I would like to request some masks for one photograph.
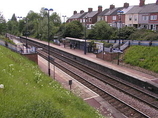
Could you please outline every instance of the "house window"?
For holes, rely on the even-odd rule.
[[[107,23],[107,16],[105,16],[105,20]]]
[[[129,21],[133,20],[132,19],[132,15],[129,15]]]
[[[157,15],[151,15],[150,18],[150,20],[157,20]]]
[[[82,19],[80,19],[80,23],[82,23]]]
[[[87,17],[86,22],[89,22],[89,18],[88,19]]]
[[[137,16],[135,14],[134,19],[136,22],[137,20]]]
[[[116,20],[116,16],[114,16],[113,15],[112,20]]]
[[[85,19],[83,19],[83,22],[85,22]]]
[[[147,16],[142,16],[142,19],[145,21],[147,21],[149,17]]]

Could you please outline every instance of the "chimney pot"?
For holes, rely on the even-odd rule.
[[[92,12],[93,9],[92,8],[88,8],[88,12]]]
[[[124,6],[122,7],[127,8],[129,7],[129,3],[124,3]]]
[[[145,5],[145,0],[140,0],[139,6],[141,7]]]
[[[73,15],[77,14],[77,11],[75,11],[74,10]]]
[[[81,9],[80,14],[84,13],[83,9],[82,11]]]
[[[156,0],[156,5],[158,5],[158,0]]]
[[[98,11],[99,13],[102,12],[102,6],[100,6],[102,5],[98,6]]]
[[[110,9],[116,8],[115,7],[115,5],[110,5]]]

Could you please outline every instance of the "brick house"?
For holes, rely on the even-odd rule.
[[[73,14],[66,22],[71,22],[75,20],[76,20],[80,21],[83,17],[84,16],[88,13],[86,11],[85,13],[82,9],[79,14],[78,12],[77,14],[77,11],[74,11]]]
[[[115,5],[110,5],[109,9],[106,9],[98,15],[98,21],[103,20],[107,22],[110,26],[120,28],[124,26],[125,24],[125,16],[126,12],[130,10],[132,7],[133,6],[129,6],[129,3],[124,3],[123,7],[115,8]],[[118,13],[118,11],[123,11],[123,13]]]
[[[109,11],[104,14],[105,16],[105,20],[110,26],[114,27],[121,28],[125,26],[125,15],[132,7],[133,6],[129,6],[129,3],[125,3],[124,2],[123,7],[114,8],[116,7],[114,5],[110,5]]]
[[[98,14],[102,12],[102,6],[98,6],[98,10],[97,11],[93,11],[93,8],[88,8],[88,12],[84,12],[82,9],[79,14],[78,12],[77,14],[77,11],[74,11],[74,14],[66,21],[68,22],[72,22],[70,21],[76,20],[80,21],[80,24],[81,22],[84,26],[86,22],[87,29],[88,27],[89,29],[97,22],[97,18]]]
[[[139,0],[139,5],[129,6],[129,3],[125,3],[124,2],[123,7],[119,7],[115,8],[115,5],[110,5],[110,7],[102,11],[102,6],[98,6],[98,10],[94,12],[92,8],[88,8],[88,11],[86,12],[85,13],[82,9],[79,14],[77,11],[74,11],[73,15],[66,21],[69,22],[70,22],[74,20],[78,20],[79,21],[84,25],[86,24],[87,28],[91,28],[96,22],[103,20],[107,22],[110,26],[114,27],[121,28],[125,26],[130,26],[138,28],[144,28],[154,30],[158,30],[158,0],[155,1],[157,2],[150,4],[145,4],[145,0]],[[118,11],[123,11],[120,13],[118,13]]]

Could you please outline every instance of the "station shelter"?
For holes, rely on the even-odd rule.
[[[85,49],[85,42],[86,44],[86,51],[88,51],[88,47],[91,41],[83,39],[74,38],[68,37],[64,38],[67,39],[65,41],[66,45],[65,43],[66,46],[70,46],[70,48],[71,48],[74,49],[72,48],[83,50]]]

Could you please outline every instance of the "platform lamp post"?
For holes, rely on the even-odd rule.
[[[27,37],[29,33],[28,30],[28,20],[30,19],[26,18],[26,29],[25,33],[26,39],[26,50],[28,46],[27,40]]]
[[[64,38],[65,36],[65,21],[66,15],[61,16],[64,18]]]
[[[49,12],[54,10],[52,9],[45,8],[44,10],[48,12],[47,16],[48,18],[48,75],[50,76],[51,75],[50,70],[50,39],[49,32],[50,28],[49,21]]]
[[[85,27],[84,34],[85,38],[84,51],[85,56],[86,54],[86,45],[87,47],[86,42],[86,31],[87,25],[86,27],[87,23],[87,17],[85,17]]]
[[[119,15],[119,28],[118,26],[119,30],[119,51],[120,49],[120,28],[122,28],[122,25],[121,16],[124,12],[122,10],[118,10],[117,12]]]
[[[121,15],[124,13],[122,10],[118,10],[117,12],[119,15],[119,28],[118,26],[119,30],[119,47],[118,56],[118,60],[117,65],[119,65],[119,61],[120,53],[120,37],[121,39],[120,34],[120,30],[122,27]]]
[[[64,17],[64,33],[63,37],[65,38],[65,30],[66,32],[65,21],[66,15],[61,16]],[[64,39],[64,49],[65,47],[65,43],[66,43]]]
[[[16,17],[20,20],[22,17],[20,16]]]
[[[20,23],[19,21],[18,24],[20,35],[21,35],[20,27]],[[23,17],[19,16],[17,17],[19,20],[20,22],[20,19]]]

